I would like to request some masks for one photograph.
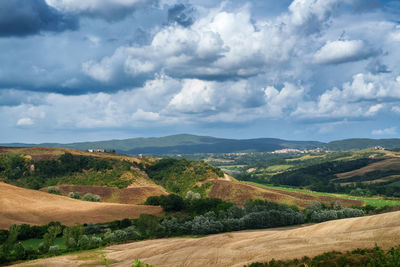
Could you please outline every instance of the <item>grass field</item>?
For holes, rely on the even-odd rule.
[[[358,200],[362,201],[367,205],[371,205],[375,207],[392,206],[400,206],[400,199],[398,200],[389,200],[377,197],[364,197],[352,196],[344,194],[336,194],[320,192],[316,192],[314,191],[296,188],[279,187],[279,186],[266,185],[252,182],[246,182],[246,183],[266,188],[283,190],[295,192],[305,193],[322,196],[327,196],[331,197],[342,198],[352,200]]]
[[[43,239],[31,239],[23,241],[22,242],[22,243],[25,249],[29,248],[31,245],[34,249],[38,249],[38,248],[41,242],[43,242]],[[66,247],[64,243],[64,239],[61,237],[57,237],[59,238],[56,238],[54,245],[58,245],[60,249],[66,249]]]

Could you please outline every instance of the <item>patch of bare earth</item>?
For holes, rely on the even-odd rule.
[[[318,201],[328,205],[333,202],[337,201],[346,207],[363,205],[363,202],[358,200],[351,200],[332,197],[315,195],[304,193],[274,189],[265,188],[253,185],[237,182],[218,180],[214,180],[210,182],[213,184],[208,197],[218,198],[235,203],[239,205],[243,205],[247,199],[261,199],[291,205],[296,205],[303,209],[313,201]]]
[[[134,205],[107,203],[96,203],[77,200],[62,196],[47,193],[39,191],[21,188],[0,182],[0,229],[6,229],[13,224],[21,224],[42,225],[52,221],[59,221],[64,224],[68,225],[72,225],[77,222],[82,223],[87,223],[91,222],[96,223],[123,219],[124,218],[137,218],[141,214],[145,213],[150,214],[158,214],[162,212],[162,208],[155,206]]]
[[[108,247],[101,251],[93,252],[98,254],[103,252],[107,259],[115,263],[111,266],[131,266],[135,258],[158,267],[187,266],[193,267],[200,266],[241,266],[255,262],[265,262],[273,259],[292,259],[307,256],[312,257],[328,251],[347,251],[359,248],[372,248],[375,243],[384,249],[399,245],[400,231],[400,211],[371,216],[338,220],[307,226],[264,230],[244,231],[212,235],[201,238],[174,238],[150,240]],[[93,259],[85,262],[80,254],[44,259],[18,265],[19,266],[82,266],[94,263]]]

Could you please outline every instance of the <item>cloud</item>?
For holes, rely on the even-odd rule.
[[[335,88],[326,91],[319,96],[317,101],[305,101],[299,104],[297,108],[292,114],[293,116],[313,118],[346,118],[369,117],[375,116],[385,108],[386,104],[390,104],[391,102],[400,100],[400,77],[387,76],[388,74],[375,75],[368,73],[366,74],[360,73],[353,76],[352,82],[346,82],[342,85],[342,89]]]
[[[34,121],[30,118],[22,118],[18,120],[16,124],[18,126],[30,126],[34,124]]]
[[[120,20],[130,14],[134,11],[140,8],[151,6],[155,5],[158,1],[154,0],[83,0],[46,0],[47,3],[60,11],[92,17],[105,19],[109,21],[115,21]]]
[[[358,40],[340,41],[336,41],[328,42],[319,50],[314,54],[314,63],[319,64],[339,64],[356,61],[363,60],[368,58],[377,53],[371,49],[366,47],[364,42],[362,40]]]
[[[320,31],[332,14],[338,7],[342,3],[350,2],[348,0],[342,1],[344,0],[294,0],[290,5],[288,9],[290,13],[290,22],[299,30],[301,30],[307,34],[315,33]]]
[[[175,4],[174,6],[168,9],[168,22],[171,23],[177,23],[183,27],[187,27],[191,26],[194,22],[194,18],[192,16],[193,10],[195,9],[186,7],[184,4]]]
[[[160,115],[158,113],[152,112],[143,111],[143,110],[139,108],[132,116],[132,119],[136,121],[157,121],[160,119]]]
[[[379,129],[372,130],[371,134],[374,135],[393,135],[397,133],[397,128],[395,127],[389,127],[391,128]]]
[[[101,82],[111,82],[121,75],[131,78],[140,79],[153,77],[154,73],[162,72],[172,77],[181,78],[194,78],[206,80],[227,80],[254,76],[265,72],[265,68],[269,68],[273,65],[288,61],[295,44],[295,40],[291,34],[282,32],[278,25],[262,25],[256,26],[252,21],[248,10],[242,10],[236,13],[231,13],[223,11],[211,12],[206,16],[197,20],[189,27],[183,27],[178,24],[173,24],[163,28],[154,35],[150,45],[140,47],[134,46],[125,46],[118,48],[112,56],[105,57],[99,61],[88,61],[83,64],[83,71],[92,78]]]
[[[60,32],[68,30],[74,30],[78,29],[79,23],[77,17],[62,13],[50,6],[48,6],[44,0],[8,0],[6,1],[0,1],[0,37],[15,36],[24,36],[37,34],[41,32]]]
[[[283,88],[279,91],[275,88],[271,86],[266,87],[265,91],[265,96],[267,107],[268,112],[268,116],[274,117],[278,117],[282,116],[284,111],[287,112],[287,109],[293,109],[298,103],[302,102],[305,95],[305,89],[302,87],[298,87],[293,84],[289,83],[285,83]]]

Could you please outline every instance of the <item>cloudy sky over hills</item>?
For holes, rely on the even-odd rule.
[[[358,0],[268,0],[262,1],[154,0],[0,0],[0,142],[66,142],[188,133],[236,138],[269,137],[304,140],[329,140],[352,137],[392,138],[400,136],[400,1]]]

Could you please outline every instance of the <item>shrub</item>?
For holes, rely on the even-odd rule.
[[[125,241],[127,238],[127,233],[125,231],[121,230],[118,230],[114,231],[114,232],[116,239],[117,242]]]
[[[58,194],[59,196],[60,192],[60,191],[58,187],[50,186],[47,188],[47,192],[53,194]]]
[[[21,242],[18,242],[15,246],[14,250],[15,252],[16,257],[17,259],[21,259],[21,260],[26,258],[26,252],[24,247]]]
[[[190,190],[186,193],[186,194],[185,198],[189,200],[198,199],[202,198],[201,197],[200,193],[196,193]]]
[[[124,229],[124,231],[125,231],[127,235],[127,239],[130,240],[136,240],[140,238],[140,236],[138,232],[137,232],[135,227],[133,226],[131,226]]]
[[[100,246],[102,242],[102,238],[100,237],[92,236],[89,240],[89,246],[93,248],[99,247]]]
[[[50,253],[48,254],[54,255],[58,255],[60,253],[60,249],[58,245],[52,245],[54,246],[50,246],[48,252]]]
[[[96,202],[100,202],[101,200],[100,196],[95,194],[90,193],[86,193],[82,198],[82,200],[87,201]]]
[[[89,244],[89,239],[87,235],[82,235],[79,239],[78,243],[78,247],[82,249],[84,249],[88,248]]]
[[[82,197],[78,194],[80,193],[74,192],[69,192],[68,197],[76,199],[80,199]]]
[[[104,235],[104,240],[108,243],[112,243],[117,241],[117,239],[115,233],[111,232],[111,230],[108,230]]]

